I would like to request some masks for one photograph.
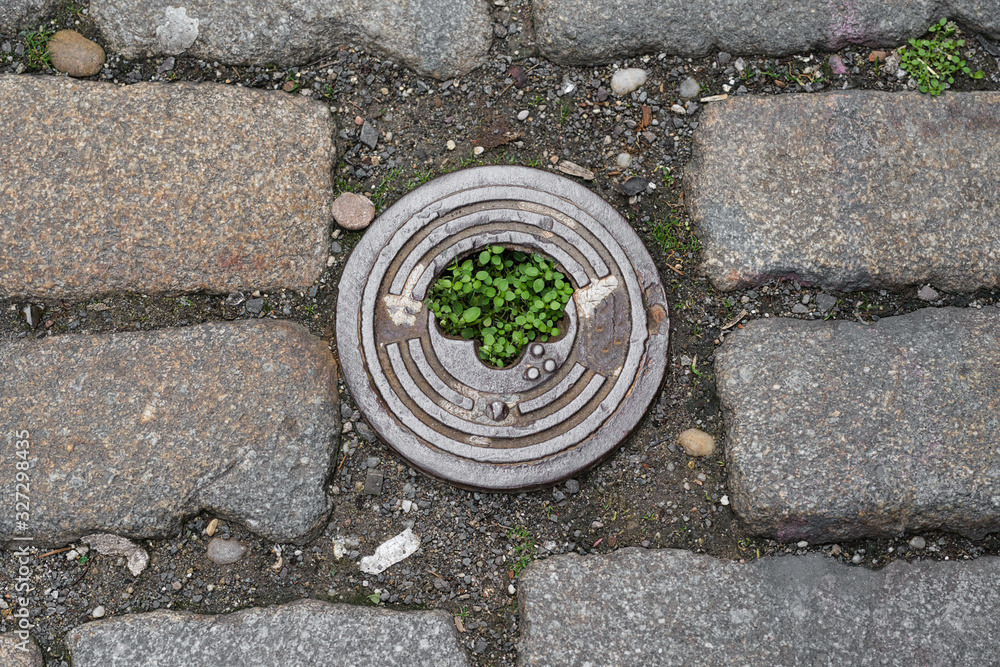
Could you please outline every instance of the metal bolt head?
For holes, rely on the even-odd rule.
[[[530,380],[535,380],[539,378],[540,372],[538,368],[533,366],[528,368],[525,372],[525,377]]]
[[[546,359],[543,364],[544,370],[551,373],[555,370],[557,365],[554,359]]]
[[[532,355],[538,357],[542,356],[544,352],[544,347],[540,344],[537,343],[532,345],[530,350]]]
[[[509,409],[505,402],[500,401],[496,401],[489,404],[487,412],[491,419],[498,422],[506,419],[509,413]]]

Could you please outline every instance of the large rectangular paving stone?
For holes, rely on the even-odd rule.
[[[1000,38],[1000,0],[858,0],[851,2],[817,2],[813,0],[774,2],[767,0],[706,0],[696,3],[679,0],[533,0],[533,13],[539,47],[545,56],[559,63],[584,65],[652,52],[660,52],[698,58],[716,49],[739,54],[782,56],[818,49],[836,50],[851,44],[879,47],[895,46],[920,35],[942,17],[951,17],[970,30]]]
[[[324,104],[297,96],[212,84],[138,84],[126,87],[58,78],[0,75],[0,92],[4,121],[0,127],[0,297],[27,295],[40,298],[82,299],[118,291],[173,293],[201,291],[225,293],[246,287],[308,289],[324,270],[333,196],[331,172],[336,157],[332,115]]]
[[[443,78],[461,76],[484,63],[491,44],[492,28],[488,5],[481,0],[316,0],[107,0],[91,0],[91,15],[115,50],[130,58],[154,55],[186,55],[238,65],[302,65],[335,53],[347,43],[389,56],[422,74]]]
[[[606,557],[558,556],[533,563],[522,577],[519,594],[522,627],[521,666],[640,665],[701,665],[742,667],[746,665],[836,665],[879,666],[942,665],[975,667],[997,664],[997,644],[1000,633],[1000,558],[987,557],[965,562],[894,562],[877,572],[844,565],[819,555],[769,557],[742,564],[679,550],[643,550],[628,547]]]
[[[158,331],[97,335],[69,335],[0,345],[0,476],[10,500],[0,515],[0,545],[17,536],[34,537],[34,544],[60,545],[92,533],[113,533],[133,538],[156,538],[175,532],[184,518],[203,510],[244,523],[253,531],[275,541],[304,541],[323,528],[331,507],[325,488],[339,432],[335,365],[327,343],[313,337],[299,324],[271,321],[206,324]],[[13,498],[15,478],[26,471],[30,508],[20,517]]]
[[[251,665],[293,665],[297,667],[398,667],[408,666],[467,667],[468,663],[450,616],[442,611],[401,612],[309,600],[264,608],[252,608],[233,613],[215,616],[173,611],[158,611],[87,623],[70,632],[66,641],[76,667],[184,667],[206,665],[217,667],[245,667]]]
[[[688,169],[688,205],[704,250],[704,269],[717,288],[730,290],[785,276],[839,290],[903,287],[928,283],[952,292],[1000,286],[1000,159],[1000,92],[948,93],[936,99],[916,93],[853,92],[739,98],[708,106],[695,137],[694,157]]]
[[[981,309],[929,308],[867,325],[852,322],[781,319],[755,320],[729,338],[716,354],[715,367],[718,390],[726,424],[726,454],[733,508],[753,531],[783,541],[804,540],[815,542],[894,535],[904,531],[946,530],[977,538],[1000,528],[1000,308]]]
[[[0,5],[0,34],[15,34],[21,29],[37,29],[39,21],[55,11],[59,0],[1,0]]]

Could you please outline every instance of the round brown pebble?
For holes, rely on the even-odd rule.
[[[89,77],[100,73],[105,63],[105,53],[101,46],[73,30],[60,30],[53,35],[48,44],[52,67],[73,77]]]
[[[371,223],[375,216],[375,206],[367,197],[348,192],[337,197],[333,204],[333,214],[336,221],[343,228],[354,231],[364,229]]]
[[[715,438],[709,434],[699,429],[693,428],[681,433],[678,437],[678,444],[685,452],[691,456],[701,457],[711,455],[715,450]]]

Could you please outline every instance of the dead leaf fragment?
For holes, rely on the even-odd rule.
[[[566,174],[587,180],[593,180],[595,176],[594,172],[581,166],[567,160],[563,160],[558,165],[559,170]]]
[[[642,105],[642,118],[640,126],[640,131],[644,129],[649,126],[652,121],[652,112],[651,107],[646,105]]]

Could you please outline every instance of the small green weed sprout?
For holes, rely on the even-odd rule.
[[[44,69],[51,66],[51,55],[48,49],[48,44],[55,31],[48,28],[42,28],[39,30],[22,33],[25,45],[25,56],[27,66],[33,69]]]
[[[697,252],[701,246],[689,223],[675,218],[669,218],[660,223],[656,223],[653,227],[653,238],[662,249],[668,253],[683,255],[689,252]]]
[[[425,302],[446,334],[480,342],[479,357],[496,367],[503,367],[517,358],[525,346],[534,341],[544,342],[561,333],[556,325],[574,291],[567,277],[557,270],[551,260],[543,256],[492,246],[471,257],[457,260],[438,279]]]
[[[535,558],[537,546],[532,535],[524,526],[518,525],[510,531],[508,537],[514,542],[513,553],[514,558],[513,571],[514,577],[518,577],[521,573]]]
[[[900,47],[901,67],[918,81],[919,90],[932,96],[938,96],[954,82],[953,74],[962,71],[973,79],[981,79],[984,75],[983,71],[972,72],[959,54],[959,48],[965,45],[965,39],[953,39],[957,29],[954,23],[944,18],[929,28],[932,38],[919,40],[911,38],[908,46]]]

